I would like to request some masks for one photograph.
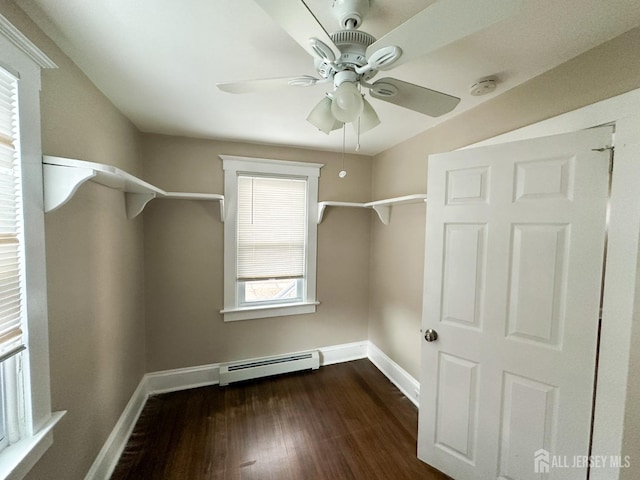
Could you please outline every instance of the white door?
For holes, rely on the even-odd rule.
[[[609,176],[609,151],[595,151],[611,144],[611,128],[605,127],[575,133],[436,155],[429,157],[423,331],[435,330],[438,340],[422,342],[418,457],[458,480],[586,479],[586,462],[580,465],[589,448]]]

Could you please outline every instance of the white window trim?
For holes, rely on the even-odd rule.
[[[51,413],[47,303],[42,168],[40,110],[40,68],[56,68],[55,64],[20,32],[4,17],[0,15],[0,64],[19,78],[20,124],[23,190],[27,332],[28,349],[22,355],[24,369],[26,433],[23,438],[0,452],[0,479],[22,479],[53,442],[52,429],[65,412]]]
[[[221,155],[225,175],[225,200],[226,216],[224,224],[224,308],[221,312],[225,322],[281,316],[314,313],[319,303],[316,299],[317,224],[318,198],[318,181],[323,164]],[[237,180],[238,173],[247,173],[307,177],[307,233],[308,239],[306,255],[305,289],[302,302],[286,304],[251,306],[239,306],[237,297],[236,278],[237,181]]]

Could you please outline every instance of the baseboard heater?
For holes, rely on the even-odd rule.
[[[305,370],[314,370],[319,368],[319,352],[315,350],[313,351],[303,352],[292,354],[259,358],[240,362],[234,362],[226,363],[221,365],[219,374],[220,378],[219,385],[225,386],[231,383],[241,381],[281,374]]]

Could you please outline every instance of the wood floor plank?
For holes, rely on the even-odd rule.
[[[148,400],[111,478],[115,480],[393,480],[439,480],[449,478],[420,461],[416,458],[417,410],[367,359],[324,367],[315,372],[304,372],[231,385],[226,387],[212,386],[154,396]]]

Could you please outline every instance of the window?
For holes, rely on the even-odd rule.
[[[225,321],[311,313],[315,312],[317,303],[315,289],[317,226],[317,197],[319,172],[322,165],[308,163],[238,157],[222,156],[225,175],[225,201],[228,214],[225,223],[225,285],[225,301],[223,313]]]
[[[40,117],[40,68],[55,68],[55,64],[4,18],[0,16],[0,472],[0,478],[22,478],[52,443],[52,429],[64,412],[52,413],[50,392],[43,199]]]
[[[306,222],[307,218],[306,197],[307,183],[306,179],[282,177],[268,177],[245,174],[239,174],[237,180],[237,253],[236,262],[238,295],[238,304],[246,306],[281,304],[302,301],[304,287]]]
[[[12,432],[11,426],[17,427],[17,419],[10,406],[16,403],[18,393],[10,380],[16,375],[13,356],[25,349],[25,337],[23,333],[24,303],[24,274],[22,193],[21,182],[21,166],[19,150],[19,136],[17,78],[0,67],[0,359],[2,370],[0,378],[2,383],[0,404],[2,408],[3,417],[0,422],[3,438],[0,442],[0,450],[19,439],[18,435]]]

